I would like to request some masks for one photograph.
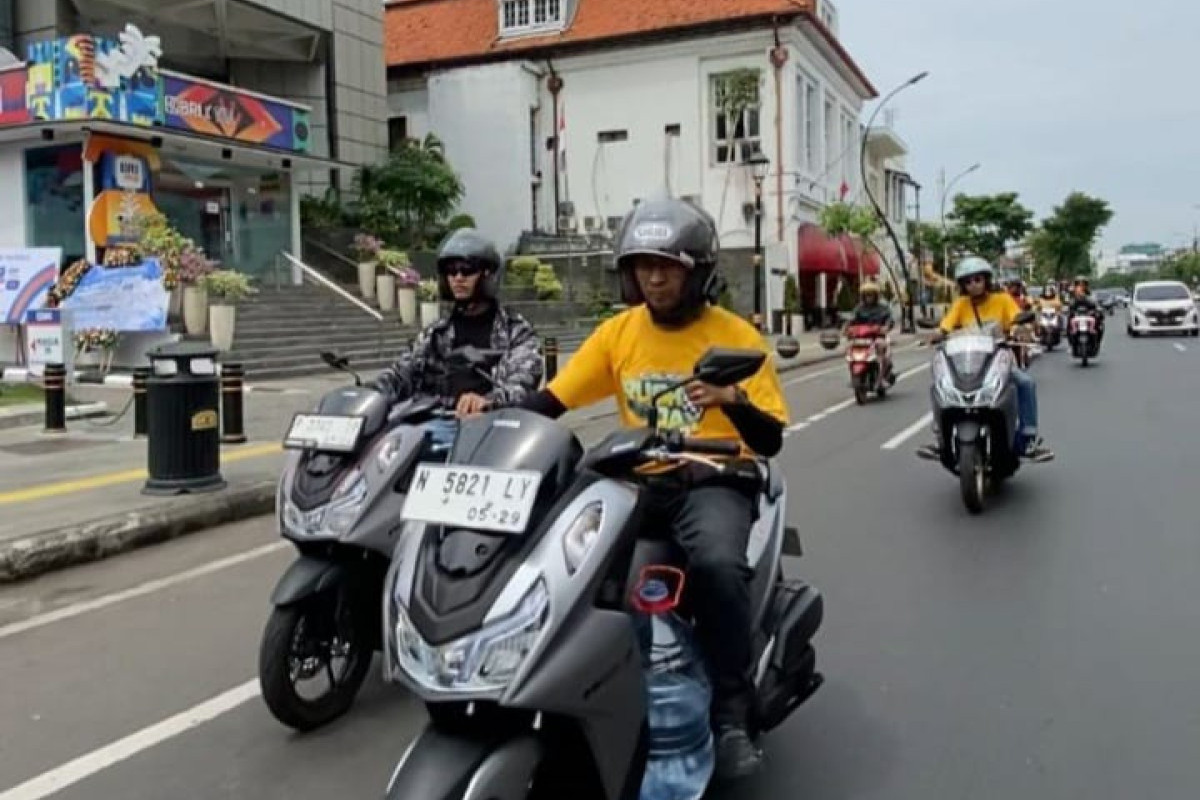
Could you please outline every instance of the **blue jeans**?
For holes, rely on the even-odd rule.
[[[1022,369],[1014,368],[1011,373],[1017,390],[1019,420],[1016,444],[1019,452],[1023,451],[1026,444],[1037,436],[1038,426],[1038,412],[1036,384],[1030,375]]]

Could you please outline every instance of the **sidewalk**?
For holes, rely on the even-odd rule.
[[[249,386],[245,399],[245,430],[251,442],[222,449],[221,471],[229,487],[217,493],[153,499],[140,493],[145,479],[146,441],[134,439],[129,389],[86,384],[72,387],[71,394],[94,413],[102,402],[117,418],[71,420],[67,436],[44,436],[40,424],[0,430],[0,582],[16,581],[58,568],[89,561],[241,519],[274,512],[276,481],[284,458],[280,440],[294,413],[311,409],[322,394],[346,382],[345,376],[331,374]],[[589,445],[610,429],[617,410],[612,400],[568,414],[565,419]],[[814,333],[797,336],[801,347],[797,357],[777,362],[782,372],[841,357],[842,350],[824,351]],[[38,421],[37,409],[17,407],[10,413],[31,415]],[[569,353],[560,357],[560,368],[571,358]]]

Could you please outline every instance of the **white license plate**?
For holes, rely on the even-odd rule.
[[[292,449],[311,449],[321,451],[351,453],[357,444],[364,422],[363,417],[296,414],[284,441],[285,447]]]
[[[533,508],[542,476],[538,472],[497,470],[463,465],[438,465],[423,463],[418,465],[406,498],[402,514],[404,519],[429,523],[515,534],[524,533]]]

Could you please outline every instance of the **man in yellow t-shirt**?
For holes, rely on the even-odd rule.
[[[685,200],[644,200],[626,217],[617,241],[616,260],[624,300],[633,307],[600,325],[547,388],[521,405],[552,417],[615,395],[623,426],[645,427],[653,395],[692,374],[694,363],[712,346],[767,349],[761,334],[747,322],[715,304],[720,282],[715,270],[719,245],[714,221],[706,212]],[[752,624],[746,548],[755,513],[758,488],[702,470],[681,469],[643,477],[650,511],[647,524],[669,526],[686,554],[699,640],[714,677],[713,719],[717,732],[717,771],[724,778],[746,777],[758,768],[762,755],[748,733],[752,699]],[[722,388],[695,381],[659,400],[659,427],[692,437],[740,440],[746,450],[769,458],[780,451],[788,413],[777,371],[769,358],[757,374],[738,386]]]
[[[960,328],[983,327],[989,323],[997,323],[1005,334],[1010,333],[1021,310],[1010,293],[992,291],[994,271],[990,263],[979,257],[968,257],[957,265],[955,275],[961,294],[946,314],[932,340],[939,341],[952,331]],[[1017,440],[1014,444],[1016,451],[1024,457],[1036,462],[1051,461],[1055,456],[1043,443],[1038,434],[1038,410],[1036,385],[1027,372],[1014,366],[1012,373],[1017,392],[1019,422]],[[941,437],[935,413],[933,428],[935,443],[921,447],[918,453],[927,458],[940,459]]]

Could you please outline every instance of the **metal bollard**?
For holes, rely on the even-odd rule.
[[[227,444],[241,444],[247,442],[244,427],[244,367],[237,363],[224,363],[221,368],[221,406],[223,433],[221,441]]]
[[[546,337],[544,341],[544,349],[545,378],[548,383],[556,377],[558,369],[558,359],[559,351],[557,339],[554,337]]]
[[[66,413],[65,409],[66,387],[66,367],[61,364],[46,364],[44,371],[45,433],[61,434],[66,432]]]
[[[147,382],[150,375],[150,368],[136,368],[133,373],[132,385],[134,418],[134,438],[141,438],[147,436],[148,428],[147,411],[148,407],[147,398]]]

